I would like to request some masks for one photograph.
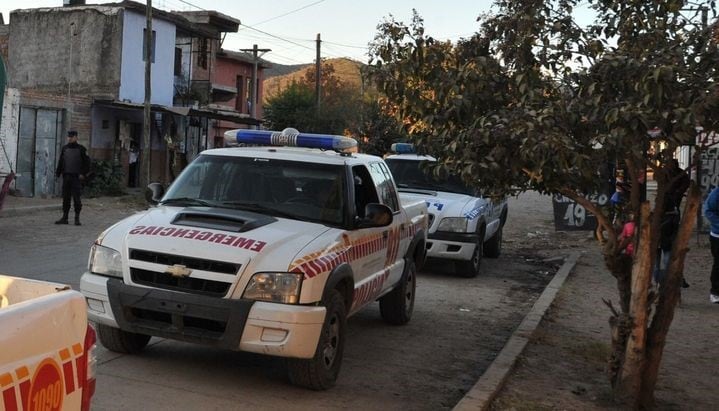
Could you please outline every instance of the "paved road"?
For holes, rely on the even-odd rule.
[[[150,409],[185,410],[268,409],[448,409],[457,403],[487,367],[549,280],[551,268],[537,262],[530,251],[522,247],[527,222],[520,218],[523,207],[535,206],[548,199],[533,196],[511,201],[504,254],[497,260],[483,260],[483,272],[478,278],[468,279],[453,276],[450,264],[430,264],[418,277],[417,300],[413,320],[404,327],[390,327],[381,321],[377,304],[350,318],[348,325],[349,336],[338,386],[326,392],[307,391],[288,385],[282,359],[219,350],[155,338],[146,351],[137,356],[118,355],[100,347],[97,392],[93,400],[94,410],[127,410]],[[67,283],[78,289],[80,276],[86,266],[89,246],[103,229],[135,210],[126,200],[97,199],[89,201],[83,214],[83,227],[52,225],[57,216],[53,211],[0,219],[0,273]]]

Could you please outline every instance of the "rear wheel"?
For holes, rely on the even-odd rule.
[[[102,324],[97,324],[97,335],[102,345],[109,350],[114,352],[130,354],[135,354],[141,352],[146,346],[151,338],[152,336],[124,331],[120,329]]]
[[[416,283],[416,264],[410,259],[405,259],[405,268],[400,282],[394,290],[384,296],[379,300],[381,316],[385,322],[395,325],[403,325],[409,322],[412,315],[415,297]]]
[[[327,312],[314,357],[310,359],[288,359],[288,377],[293,384],[314,390],[325,390],[334,386],[339,372],[342,360],[346,333],[346,310],[343,297],[338,290],[332,290],[327,299],[325,306]]]
[[[481,264],[481,260],[484,253],[483,250],[483,242],[482,240],[483,236],[478,236],[476,240],[476,244],[475,249],[470,260],[466,261],[456,261],[455,266],[457,274],[469,278],[476,277],[479,273]]]

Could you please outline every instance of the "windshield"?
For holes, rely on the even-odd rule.
[[[201,155],[186,168],[172,185],[162,200],[160,204],[178,206],[206,206],[241,209],[276,216],[335,225],[342,225],[344,216],[344,170],[343,166],[257,158]]]
[[[474,195],[474,190],[462,182],[460,178],[452,175],[445,179],[440,179],[430,175],[424,170],[426,161],[390,159],[385,160],[391,171],[395,181],[400,191],[410,189],[428,190],[457,193],[469,195]]]

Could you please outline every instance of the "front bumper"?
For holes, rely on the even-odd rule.
[[[91,320],[127,331],[200,344],[277,356],[300,358],[313,358],[326,313],[326,308],[315,306],[300,306],[262,302],[242,299],[234,300],[161,290],[124,284],[121,280],[85,273],[81,280],[81,290],[88,301],[88,315]]]
[[[427,249],[427,258],[447,259],[468,261],[472,259],[472,256],[475,250],[477,236],[473,233],[458,233],[437,232],[429,234],[426,245]]]

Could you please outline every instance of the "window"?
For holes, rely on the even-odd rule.
[[[220,207],[234,208],[303,221],[309,221],[332,226],[341,226],[345,225],[346,173],[344,166],[292,161],[245,157],[228,157],[212,155],[201,155],[186,168],[168,190],[165,198],[178,198],[187,197],[201,199]]]
[[[427,161],[402,160],[389,158],[386,162],[392,174],[397,185],[400,189],[413,189],[437,191],[449,192],[474,196],[476,195],[476,190],[464,183],[458,176],[450,175],[445,178],[441,178],[434,176],[428,168]]]
[[[252,82],[251,78],[246,78],[245,97],[247,104],[245,113],[251,113],[252,95]]]
[[[175,48],[174,65],[174,75],[177,76],[181,76],[182,74],[182,49],[178,47]]]
[[[243,76],[237,76],[236,81],[236,85],[237,91],[235,108],[237,112],[243,113],[245,112],[244,107],[245,109],[244,96],[245,95],[244,88],[244,80]]]
[[[360,218],[364,218],[366,205],[370,203],[377,203],[379,202],[375,188],[375,185],[372,181],[370,174],[365,166],[360,165],[352,167],[354,191],[356,215]]]
[[[208,69],[208,39],[204,38],[199,39],[198,66],[204,69]]]
[[[151,62],[154,63],[155,61],[156,38],[156,32],[154,29],[152,32],[152,42],[150,51],[151,55]],[[143,39],[142,60],[144,61],[146,60],[147,48],[146,39],[147,29],[143,29]]]
[[[370,164],[369,167],[370,173],[377,187],[377,189],[381,203],[388,206],[393,212],[399,211],[399,206],[397,198],[397,194],[390,174],[387,168],[383,163],[376,162]]]

